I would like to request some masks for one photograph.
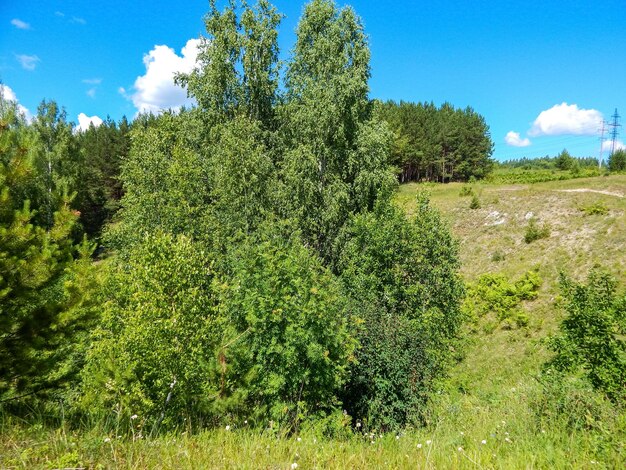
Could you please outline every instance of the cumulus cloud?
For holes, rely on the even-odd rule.
[[[602,150],[610,152],[612,149],[612,142],[611,140],[607,140],[603,142],[602,146]],[[615,145],[615,150],[626,150],[626,145],[620,140],[616,140]]]
[[[11,24],[14,26],[19,29],[25,30],[29,30],[31,28],[30,24],[23,21],[19,19],[16,18],[11,20]]]
[[[16,58],[22,67],[26,70],[31,71],[35,70],[37,63],[41,60],[35,55],[16,55]]]
[[[174,75],[178,72],[188,73],[192,71],[195,65],[201,39],[190,39],[182,49],[180,57],[171,47],[163,45],[157,45],[149,53],[144,56],[143,61],[146,68],[146,73],[135,80],[133,93],[129,97],[124,87],[117,90],[122,94],[130,99],[139,112],[151,112],[156,113],[169,108],[178,109],[184,105],[190,105],[194,103],[193,99],[188,98],[185,90],[174,83]]]
[[[534,137],[538,136],[573,135],[595,135],[603,119],[603,114],[594,109],[581,109],[575,104],[569,105],[565,102],[549,109],[541,112],[534,122],[528,134]]]
[[[527,138],[521,138],[519,132],[509,131],[505,137],[505,141],[509,146],[520,147],[526,147],[531,145],[531,141]]]
[[[76,130],[79,131],[85,131],[90,128],[90,123],[97,127],[102,124],[103,120],[95,115],[90,117],[83,113],[78,114],[78,120],[79,124]]]
[[[30,112],[27,108],[20,104],[13,90],[8,86],[0,83],[0,93],[5,100],[14,102],[17,106],[18,110],[23,114],[26,119],[30,121],[33,118]]]

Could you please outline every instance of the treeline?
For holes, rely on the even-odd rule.
[[[529,158],[525,157],[518,159],[512,159],[498,162],[497,166],[500,168],[511,168],[529,170],[573,170],[587,168],[597,168],[599,165],[597,158],[589,157],[574,157],[565,149],[554,157],[547,156],[538,158]]]
[[[491,170],[494,162],[491,158],[493,146],[488,126],[483,117],[470,107],[458,109],[446,102],[438,108],[432,103],[388,102],[378,104],[380,115],[389,125],[393,132],[392,161],[399,171],[399,179],[402,183],[412,181],[466,181],[472,177],[480,179],[486,176]]]
[[[565,149],[554,157],[547,156],[539,158],[525,158],[507,160],[497,163],[497,168],[508,169],[539,170],[556,170],[569,171],[575,174],[584,169],[595,169],[600,167],[598,159],[593,157],[574,157]],[[612,172],[620,172],[626,170],[626,150],[619,149],[610,154],[607,160],[603,162],[603,167]]]
[[[36,114],[29,123],[19,113],[14,103],[8,102],[0,96],[6,143],[11,146],[8,131],[18,133],[21,148],[23,171],[29,175],[28,189],[23,195],[37,211],[34,221],[48,229],[53,223],[53,214],[61,202],[72,206],[78,216],[78,226],[73,230],[75,236],[81,238],[84,232],[92,238],[98,236],[105,223],[111,220],[118,208],[123,192],[120,176],[121,163],[128,154],[130,146],[130,123],[123,117],[118,124],[109,118],[97,127],[91,126],[86,130],[79,132],[73,123],[68,121],[66,113],[55,101],[41,101]],[[9,149],[5,149],[4,158],[7,165]]]
[[[76,134],[62,112],[47,102],[32,125],[19,118],[15,104],[2,101],[0,193],[4,199],[0,233],[0,403],[4,410],[30,399],[63,409],[67,419],[113,423],[116,429],[153,430],[182,426],[212,426],[239,423],[292,430],[313,424],[334,433],[348,424],[370,429],[388,429],[419,422],[435,385],[452,360],[463,317],[459,306],[463,293],[456,242],[425,196],[419,196],[411,219],[392,202],[397,183],[391,151],[394,136],[368,97],[369,50],[361,22],[351,8],[339,8],[330,0],[314,0],[305,7],[290,60],[281,74],[276,33],[282,16],[265,0],[254,5],[229,3],[221,12],[212,0],[205,20],[208,37],[201,44],[195,71],[176,77],[198,104],[192,109],[140,117],[130,126],[123,120]],[[79,222],[90,235],[100,232],[110,255],[96,263],[89,262],[95,246],[80,240]],[[442,166],[453,175],[462,174],[463,163]]]

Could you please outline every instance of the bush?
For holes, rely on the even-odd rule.
[[[463,185],[460,191],[459,196],[461,197],[470,196],[474,195],[474,191],[472,186],[468,185]]]
[[[580,373],[588,380],[595,389],[602,392],[612,401],[622,404],[626,402],[626,307],[626,295],[616,293],[616,281],[608,274],[594,269],[589,275],[586,285],[574,283],[562,274],[561,285],[565,300],[564,306],[568,316],[561,323],[558,334],[552,337],[549,342],[550,349],[556,353],[553,359],[546,364],[546,369],[575,374]]]
[[[607,206],[603,202],[599,201],[593,204],[586,206],[580,208],[580,211],[584,212],[586,216],[587,215],[604,215],[608,214],[609,210]]]
[[[357,353],[344,399],[344,405],[352,416],[363,421],[371,428],[393,429],[418,419],[435,380],[441,377],[452,357],[452,351],[463,317],[460,310],[463,288],[458,273],[458,248],[437,212],[429,206],[428,199],[420,194],[414,220],[409,221],[399,209],[387,204],[379,204],[374,213],[358,215],[352,222],[348,236],[349,240],[344,247],[340,267],[341,277],[348,292],[358,307],[363,324],[357,335],[361,345]]]
[[[161,233],[144,237],[142,244],[130,250],[128,262],[118,262],[113,266],[104,287],[105,302],[100,325],[93,333],[93,344],[88,354],[86,367],[83,372],[83,396],[81,404],[86,413],[98,416],[115,413],[117,421],[129,424],[131,415],[138,415],[140,423],[155,425],[162,421],[166,424],[180,424],[190,411],[201,407],[211,400],[215,390],[214,371],[216,367],[214,354],[222,326],[217,314],[212,285],[213,274],[209,257],[198,245],[185,236],[174,236]]]
[[[226,413],[257,423],[272,421],[293,430],[304,420],[329,416],[339,407],[338,392],[347,379],[347,370],[354,352],[355,342],[351,334],[354,330],[347,309],[347,302],[335,277],[323,267],[317,257],[295,237],[277,233],[272,227],[262,229],[260,234],[251,238],[233,253],[232,276],[221,287],[220,311],[226,322],[223,339],[217,353],[220,366],[215,406],[217,412]]]
[[[518,280],[514,282],[509,281],[503,274],[487,274],[481,275],[476,283],[468,286],[466,299],[463,306],[468,315],[475,318],[483,316],[490,312],[495,313],[498,320],[510,326],[514,324],[521,328],[528,325],[528,317],[517,308],[523,301],[536,299],[542,281],[536,269],[528,272]]]
[[[541,227],[538,226],[536,218],[533,217],[529,220],[524,237],[524,241],[528,244],[540,239],[549,238],[551,231],[549,225],[544,223]]]
[[[469,207],[474,210],[474,209],[478,209],[481,208],[481,204],[479,199],[477,195],[474,194],[472,197]]]

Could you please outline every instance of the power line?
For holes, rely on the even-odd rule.
[[[613,118],[613,122],[609,125],[612,129],[610,133],[611,138],[612,142],[611,151],[611,155],[613,155],[615,148],[617,137],[619,135],[618,128],[622,126],[619,124],[619,120],[621,116],[618,113],[617,108],[616,108],[613,116],[610,116]]]
[[[606,141],[605,135],[607,122],[604,119],[602,122],[602,126],[600,130],[601,135],[599,139],[600,141],[600,151],[598,163],[599,163],[599,168],[601,168],[603,160],[603,150],[605,139]]]

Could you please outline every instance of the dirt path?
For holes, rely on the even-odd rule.
[[[564,192],[588,192],[602,194],[622,198],[626,197],[624,195],[620,193],[607,191],[603,190],[597,190],[586,188],[578,188],[580,189],[575,189],[557,190],[555,191]]]

